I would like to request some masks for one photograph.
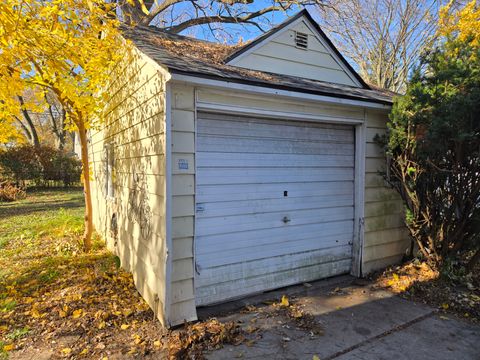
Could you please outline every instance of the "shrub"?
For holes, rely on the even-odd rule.
[[[25,198],[26,196],[26,192],[21,188],[13,183],[9,181],[4,181],[0,182],[0,202],[10,202]]]
[[[395,100],[390,119],[388,136],[385,143],[390,166],[387,179],[403,198],[406,208],[406,224],[424,257],[432,263],[444,267],[454,264],[463,265],[454,259],[466,258],[466,269],[471,271],[480,259],[480,99],[480,33],[462,38],[458,30],[448,34],[439,47],[425,56],[420,64],[423,72],[417,70],[409,83],[406,95]],[[461,13],[475,10],[472,5]],[[463,28],[469,31],[475,23]],[[480,9],[475,17],[464,17],[475,19],[480,15]]]
[[[0,167],[2,168],[3,176],[19,183],[26,180],[32,180],[37,181],[42,178],[42,166],[38,160],[35,148],[30,145],[22,145],[9,148],[0,152]]]
[[[58,150],[49,146],[40,146],[36,147],[29,145],[12,147],[0,152],[0,167],[2,168],[3,176],[19,184],[28,181],[32,181],[37,185],[44,185],[50,181],[62,182],[64,186],[69,186],[79,181],[82,169],[80,160],[66,152],[62,150]]]

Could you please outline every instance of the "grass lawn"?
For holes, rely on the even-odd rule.
[[[135,289],[131,275],[120,269],[118,259],[106,249],[101,240],[95,237],[93,251],[87,255],[81,251],[81,236],[83,232],[83,193],[79,190],[50,190],[30,192],[26,199],[11,203],[0,203],[0,359],[22,355],[27,359],[34,348],[39,353],[32,353],[32,358],[42,355],[54,358],[102,358],[117,354],[120,358],[153,355],[160,356],[164,344],[163,337],[165,333],[151,311]]]

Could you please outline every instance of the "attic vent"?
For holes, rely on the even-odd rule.
[[[304,49],[307,49],[308,45],[308,34],[299,32],[295,32],[295,41],[296,47]]]

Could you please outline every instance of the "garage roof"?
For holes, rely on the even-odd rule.
[[[246,69],[226,64],[228,61],[254,44],[265,39],[270,34],[279,30],[285,23],[254,41],[243,45],[228,45],[210,42],[170,33],[152,26],[131,28],[124,29],[124,35],[133,42],[138,49],[158,63],[167,67],[170,72],[204,78],[234,82],[253,85],[334,97],[367,101],[389,105],[392,103],[392,93],[386,90],[369,87],[365,84],[363,88],[309,79],[295,76]]]

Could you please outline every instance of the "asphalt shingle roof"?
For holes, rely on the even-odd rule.
[[[148,27],[124,28],[124,36],[132,41],[138,49],[158,63],[165,66],[173,73],[189,75],[200,77],[241,83],[320,95],[374,102],[388,105],[392,104],[392,92],[375,88],[366,89],[309,79],[293,76],[246,69],[229,65],[224,62],[230,56],[248,44],[232,46],[209,42],[169,33],[155,27]]]

